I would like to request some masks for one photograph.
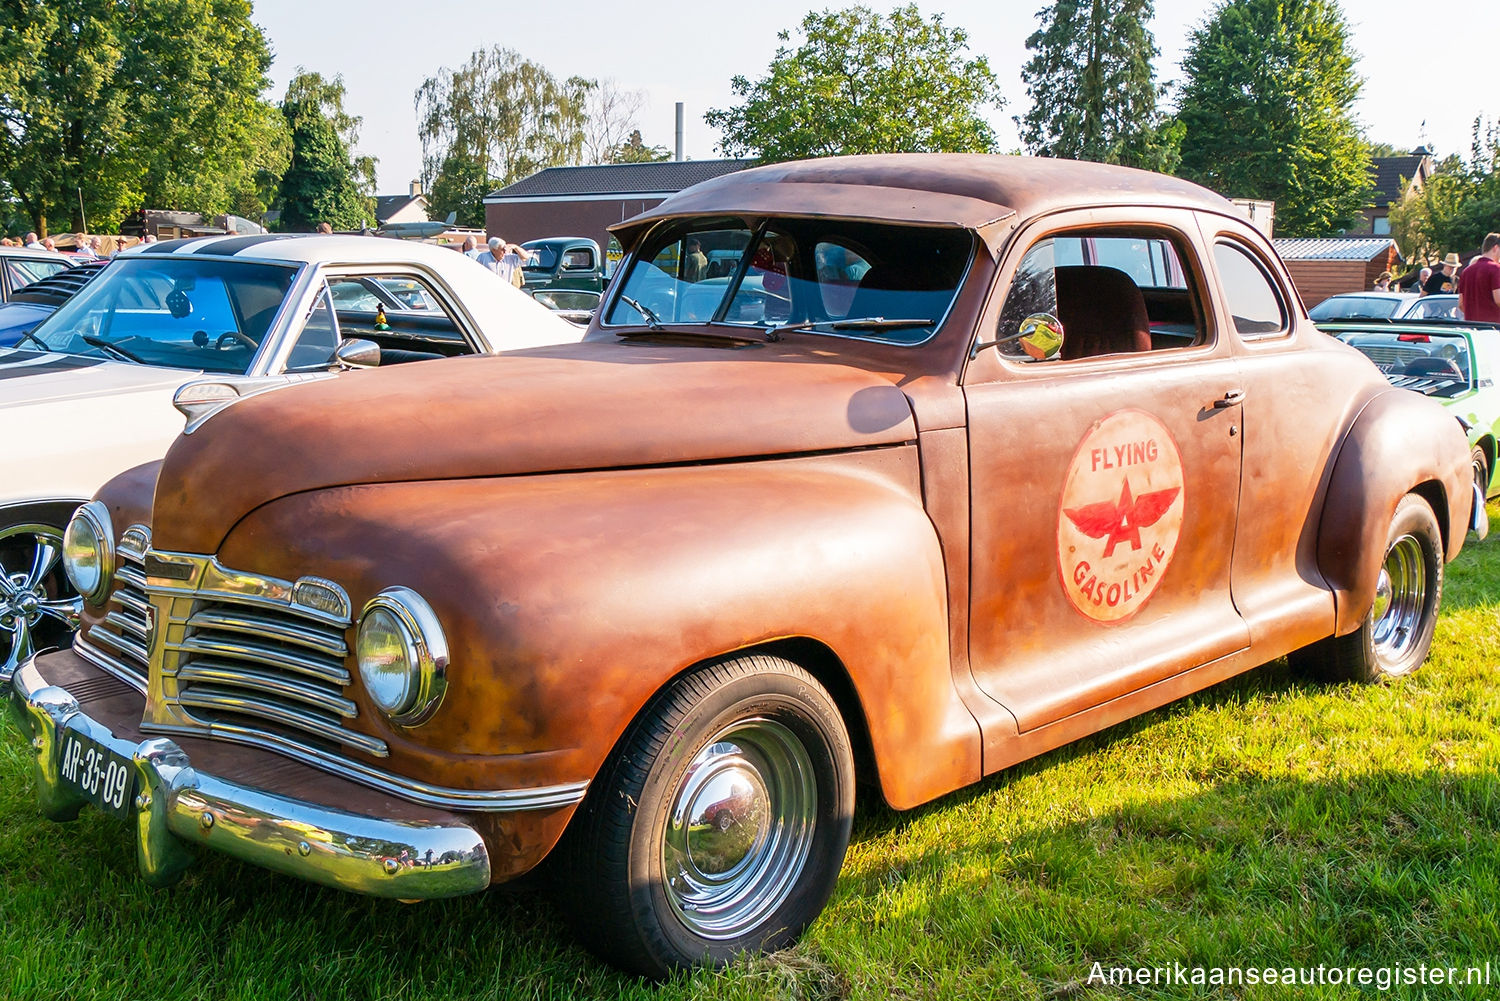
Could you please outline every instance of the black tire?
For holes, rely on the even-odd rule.
[[[552,871],[561,909],[581,941],[604,960],[654,979],[694,965],[720,966],[740,953],[775,950],[791,943],[822,910],[835,885],[849,840],[855,796],[855,773],[848,736],[836,704],[810,673],[779,657],[750,655],[703,667],[667,685],[628,728],[567,830]],[[748,804],[727,831],[718,831],[712,808],[732,793]]]
[[[1479,487],[1481,496],[1488,498],[1489,494],[1491,471],[1488,457],[1483,447],[1475,444],[1471,452],[1471,460],[1475,482]]]
[[[1324,680],[1372,682],[1405,676],[1416,670],[1425,660],[1433,638],[1443,585],[1444,557],[1440,528],[1429,504],[1419,496],[1407,494],[1397,506],[1388,535],[1375,602],[1358,629],[1346,636],[1330,637],[1294,655],[1293,664]]]

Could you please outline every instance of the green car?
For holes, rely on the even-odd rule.
[[[551,237],[524,242],[521,246],[535,255],[522,267],[527,293],[545,290],[573,290],[600,293],[604,286],[604,260],[597,243],[587,237]]]
[[[1364,321],[1319,323],[1319,328],[1365,354],[1385,373],[1393,385],[1434,397],[1464,421],[1472,450],[1475,480],[1489,499],[1500,493],[1500,476],[1496,476],[1498,443],[1500,432],[1500,325],[1446,320]]]

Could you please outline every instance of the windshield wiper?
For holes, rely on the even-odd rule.
[[[827,323],[828,328],[833,330],[852,329],[894,329],[934,325],[936,321],[929,318],[900,318],[866,317],[864,318],[848,318]]]
[[[91,346],[99,348],[123,360],[139,364],[145,364],[144,360],[114,343],[90,334],[77,334],[83,341]]]
[[[26,330],[20,336],[17,342],[18,345],[28,340],[35,342],[43,352],[51,352],[52,348],[45,342],[33,334],[31,330]]]
[[[657,315],[650,308],[645,306],[634,299],[622,293],[618,298],[640,313],[652,330],[661,330],[663,325]]]

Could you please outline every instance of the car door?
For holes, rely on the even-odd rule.
[[[965,387],[968,414],[971,504],[970,666],[977,687],[1012,713],[1021,732],[1035,729],[1245,648],[1248,634],[1229,589],[1241,469],[1241,381],[1230,346],[1213,321],[1205,270],[1188,213],[1154,213],[1156,226],[1133,225],[1130,213],[1094,213],[1055,219],[1016,237],[999,320],[999,365],[971,365]],[[1062,350],[1049,357],[1049,341],[1061,327]]]

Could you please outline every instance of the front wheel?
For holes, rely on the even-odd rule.
[[[41,522],[23,522],[0,526],[0,679],[9,679],[21,662],[40,649],[68,644],[78,625],[82,602],[65,575],[61,565],[63,529],[57,525]]]
[[[721,965],[740,952],[774,950],[790,943],[821,911],[833,889],[848,844],[854,803],[854,768],[848,737],[836,704],[812,676],[796,665],[777,657],[750,656],[706,666],[671,683],[630,727],[566,833],[556,874],[563,910],[587,947],[619,966],[655,978],[699,964]]]
[[[1488,456],[1482,446],[1475,445],[1471,452],[1471,463],[1475,482],[1478,486],[1482,497],[1488,497],[1491,478],[1491,473]]]
[[[1374,603],[1358,629],[1348,635],[1330,638],[1301,652],[1297,660],[1326,680],[1371,682],[1408,675],[1424,662],[1433,638],[1442,591],[1444,569],[1442,540],[1437,520],[1427,502],[1417,495],[1406,495],[1398,505],[1389,530],[1385,556],[1379,568]]]

